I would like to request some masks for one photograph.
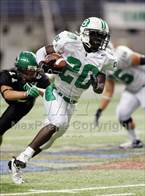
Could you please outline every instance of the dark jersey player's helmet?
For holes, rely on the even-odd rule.
[[[21,73],[22,77],[23,80],[28,81],[32,81],[36,76],[38,68],[38,65],[36,61],[36,57],[34,53],[32,52],[27,51],[24,51],[20,52],[20,53],[16,59],[15,66],[16,66],[18,71]]]
[[[38,64],[37,66],[36,58],[35,54],[32,52],[26,51],[22,51],[19,55],[16,60],[16,63],[15,64],[18,69],[27,70],[37,70]]]

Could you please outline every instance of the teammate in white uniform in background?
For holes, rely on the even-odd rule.
[[[128,148],[139,148],[143,147],[143,144],[141,140],[137,137],[135,128],[135,124],[132,117],[131,116],[134,111],[141,106],[144,110],[145,108],[145,56],[142,55],[133,51],[127,47],[125,46],[118,46],[115,50],[115,51],[117,58],[118,64],[117,69],[112,76],[114,77],[108,77],[105,84],[105,88],[98,108],[96,114],[96,123],[98,126],[99,120],[100,116],[101,118],[102,111],[104,111],[110,102],[114,92],[115,85],[115,81],[114,79],[118,80],[123,83],[124,83],[125,87],[125,89],[122,94],[122,96],[118,105],[117,110],[117,115],[121,125],[127,129],[130,141],[122,144],[121,143],[120,147],[125,149]]]
[[[23,182],[20,171],[20,168],[24,168],[29,159],[36,155],[41,151],[50,147],[56,138],[62,136],[68,127],[76,103],[83,92],[92,84],[93,89],[96,93],[100,93],[103,91],[105,80],[103,82],[98,80],[99,76],[104,78],[106,71],[111,70],[113,71],[116,65],[116,59],[111,51],[106,49],[110,38],[108,25],[104,20],[94,17],[92,17],[85,20],[82,24],[80,28],[80,36],[70,32],[65,31],[56,36],[53,42],[53,46],[42,47],[37,51],[36,56],[37,62],[43,69],[47,69],[45,57],[48,54],[55,52],[59,53],[63,57],[67,63],[67,65],[62,72],[56,75],[54,83],[47,88],[44,97],[44,103],[47,114],[46,124],[39,132],[33,140],[28,146],[25,151],[20,154],[17,158],[13,158],[9,163],[9,168],[12,173],[12,178],[15,183],[19,184]]]

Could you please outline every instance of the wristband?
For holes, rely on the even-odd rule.
[[[145,65],[145,56],[143,54],[140,58],[140,65]]]
[[[112,97],[103,95],[102,98],[107,100],[111,100]]]
[[[97,110],[97,113],[101,114],[103,110],[100,108]]]
[[[12,89],[6,89],[2,91],[1,94],[5,94],[3,93],[9,90],[14,90]]]

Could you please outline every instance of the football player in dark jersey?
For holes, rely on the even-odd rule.
[[[34,105],[37,96],[42,95],[44,90],[50,83],[48,78],[45,74],[40,71],[39,70],[34,53],[27,51],[22,51],[19,55],[16,60],[15,67],[9,70],[4,70],[0,71],[0,92],[2,96],[5,100],[7,102],[8,106],[0,118],[0,145],[2,142],[2,137],[6,131],[16,124],[16,123],[30,111]]]

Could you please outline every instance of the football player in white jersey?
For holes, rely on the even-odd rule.
[[[113,75],[108,76],[107,80],[106,78],[105,88],[100,102],[99,107],[96,112],[96,116],[95,116],[97,126],[99,123],[99,118],[101,117],[102,111],[104,111],[110,102],[114,92],[115,84],[115,79],[120,81],[125,85],[125,89],[122,94],[122,96],[118,105],[117,110],[117,114],[119,121],[123,127],[125,127],[128,132],[129,138],[131,140],[120,145],[120,147],[125,149],[130,148],[139,148],[143,147],[143,144],[141,140],[137,137],[135,127],[135,123],[131,115],[137,108],[141,106],[144,110],[145,108],[145,56],[140,54],[133,51],[129,48],[125,46],[118,46],[115,50],[115,51],[117,58],[118,64],[117,69],[114,73]]]
[[[48,148],[51,146],[55,139],[63,135],[69,125],[70,120],[76,104],[82,93],[92,84],[93,90],[97,93],[102,93],[105,81],[105,77],[106,71],[111,70],[113,71],[116,67],[116,59],[111,51],[106,48],[110,39],[109,30],[107,23],[103,20],[99,18],[94,17],[90,17],[83,22],[80,28],[80,35],[75,34],[67,31],[61,32],[54,40],[52,46],[43,47],[38,50],[36,54],[37,63],[46,71],[50,68],[50,64],[46,60],[45,56],[53,52],[60,54],[65,60],[67,65],[64,68],[62,72],[56,75],[54,83],[47,88],[45,92],[44,99],[44,103],[47,114],[46,124],[39,132],[33,140],[28,146],[25,151],[20,154],[17,158],[13,158],[8,164],[12,174],[12,178],[15,183],[19,184],[23,182],[21,177],[20,168],[26,167],[28,160],[43,150]]]

